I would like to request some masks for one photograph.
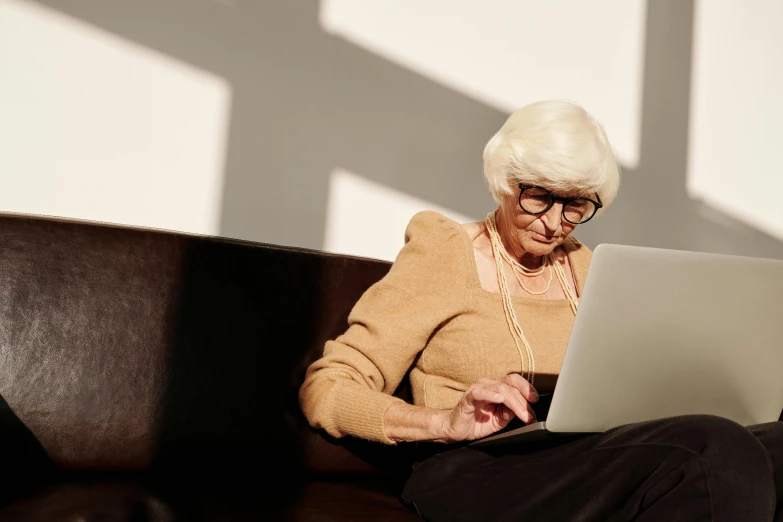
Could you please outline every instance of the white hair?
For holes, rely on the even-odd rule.
[[[518,183],[542,186],[551,190],[564,192],[581,191],[598,194],[605,208],[615,199],[620,184],[620,169],[603,127],[582,107],[570,101],[551,100],[537,102],[524,106],[509,117],[501,128],[489,141],[484,150],[484,174],[494,199],[499,204],[509,197],[516,194]]]

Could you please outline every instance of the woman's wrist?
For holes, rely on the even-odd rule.
[[[450,435],[450,418],[451,410],[438,410],[438,414],[434,421],[438,423],[438,425],[435,429],[437,436],[437,442],[449,443],[454,442],[453,438]]]
[[[384,430],[387,437],[396,442],[414,442],[419,441],[442,442],[449,442],[446,434],[447,430],[449,410],[440,410],[399,402],[389,406],[384,415]]]

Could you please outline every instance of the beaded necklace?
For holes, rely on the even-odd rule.
[[[494,211],[488,214],[485,220],[485,224],[488,230],[494,258],[496,263],[497,277],[503,304],[506,320],[520,356],[523,370],[527,367],[526,378],[533,385],[535,376],[535,361],[532,349],[523,332],[517,319],[503,268],[503,260],[511,266],[513,273],[524,290],[533,295],[542,295],[549,290],[552,278],[552,271],[555,273],[574,314],[576,314],[578,306],[578,299],[575,293],[567,283],[564,269],[555,257],[554,251],[545,256],[540,267],[536,269],[529,269],[511,257],[503,245],[498,231]],[[542,274],[545,268],[549,268],[549,281],[544,291],[532,291],[522,284],[519,273],[528,277],[532,277]]]

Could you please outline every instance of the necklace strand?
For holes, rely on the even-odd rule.
[[[531,269],[518,262],[508,255],[509,260],[512,267],[517,269],[525,275],[529,277],[533,277],[542,274],[545,269],[547,265],[546,258],[544,259],[539,267],[535,269]]]
[[[511,266],[512,272],[519,285],[528,293],[532,295],[542,295],[547,293],[551,286],[553,268],[552,270],[554,256],[549,255],[545,256],[539,268],[532,270],[527,268],[512,257],[502,245],[502,241],[497,230],[497,224],[493,216],[492,222],[487,224],[487,227],[494,246],[495,242],[500,245],[500,256]],[[522,281],[519,274],[519,270],[522,270],[524,275],[528,277],[533,277],[542,273],[547,268],[549,268],[549,278],[545,288],[540,291],[535,291],[528,288]],[[524,273],[525,269],[529,273]],[[493,248],[493,254],[496,249]]]
[[[505,246],[500,250],[500,254],[506,262],[510,264],[512,268],[516,268],[528,277],[533,277],[542,274],[547,267],[548,256],[543,259],[541,265],[535,269],[528,268],[515,259],[506,251]],[[499,234],[497,231],[497,224],[494,218],[494,212],[493,215],[493,227],[490,231],[490,234],[495,234],[499,240]],[[502,241],[500,243],[502,246]]]
[[[493,253],[496,263],[497,276],[500,289],[507,324],[518,351],[522,367],[522,374],[527,373],[526,379],[533,385],[535,377],[535,361],[533,351],[518,322],[503,268],[503,260],[507,261],[511,266],[516,278],[518,273],[514,270],[516,261],[510,256],[503,245],[498,232],[494,212],[489,213],[485,221],[489,234]],[[547,257],[541,267],[541,274],[548,263],[550,267],[550,284],[552,267],[565,294],[570,304],[572,310],[575,315],[578,307],[578,299],[575,293],[566,282],[566,278],[564,270],[552,252]]]
[[[548,292],[551,286],[553,269],[549,264],[549,260],[548,255],[545,259],[545,265],[549,265],[549,276],[548,281],[546,286],[543,290],[539,291],[534,291],[530,289],[523,283],[521,278],[517,270],[516,271],[512,265],[512,271],[519,285],[527,292],[532,295],[542,295]]]

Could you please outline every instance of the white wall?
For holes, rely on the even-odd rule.
[[[0,0],[0,210],[72,217],[210,234],[219,232],[232,87],[225,79],[28,0]],[[320,15],[323,30],[506,113],[536,98],[567,97],[582,103],[604,123],[627,171],[639,162],[646,0],[551,1],[385,0],[321,0]],[[783,12],[780,0],[751,0],[740,2],[696,1],[688,188],[690,195],[779,238],[783,238],[783,205],[777,205],[777,194],[783,194],[783,156],[776,151],[783,135],[783,106],[778,98],[783,89],[783,32],[778,28]],[[388,259],[401,244],[404,224],[418,208],[438,208],[428,202],[362,179],[362,172],[350,173],[336,169],[331,178],[324,248]],[[281,46],[273,55],[298,67],[329,58],[341,49],[308,50],[305,59]],[[360,211],[357,193],[385,212],[385,225],[365,217],[357,224],[348,218]],[[240,164],[249,175],[271,176],[263,158],[250,165]],[[225,59],[242,54],[244,40],[218,51]],[[98,0],[80,2],[105,16],[113,10]],[[226,2],[223,10],[241,15],[250,4]],[[269,122],[253,120],[236,131],[255,132]],[[169,43],[190,45],[172,24]],[[258,70],[283,75],[285,71],[260,62]],[[234,62],[240,78],[254,63]],[[270,95],[244,86],[249,97]],[[202,9],[200,17],[216,16],[213,11]],[[352,242],[351,233],[366,239]],[[327,175],[320,170],[302,175]],[[463,216],[466,221],[484,216]]]
[[[537,99],[564,97],[580,102],[604,124],[625,170],[636,168],[639,163],[646,0],[600,0],[588,3],[577,0],[536,1],[494,0],[479,3],[468,0],[374,0],[321,0],[321,25],[329,32],[507,113]],[[728,2],[697,0],[695,14],[687,188],[689,196],[777,238],[783,239],[783,162],[779,144],[783,138],[783,30],[783,3],[778,0],[755,0]]]
[[[219,233],[226,135],[231,99],[231,86],[218,77],[31,2],[16,0],[0,0],[0,211],[50,215],[209,234]]]
[[[333,252],[342,253],[393,261],[404,244],[404,236],[407,225],[413,215],[422,210],[435,210],[460,223],[476,221],[484,217],[471,217],[434,204],[368,180],[344,169],[336,168],[330,174],[327,211],[324,240],[324,249]]]
[[[567,98],[582,104],[603,123],[624,166],[634,168],[639,162],[639,153],[646,0],[556,0],[552,1],[514,0],[371,0],[322,0],[320,18],[324,29],[427,77],[509,114],[529,102],[553,98]]]
[[[740,2],[704,1],[697,2],[692,79],[689,147],[688,192],[693,198],[778,238],[783,239],[783,155],[781,151],[783,139],[783,61],[783,3],[779,0],[744,0]]]

